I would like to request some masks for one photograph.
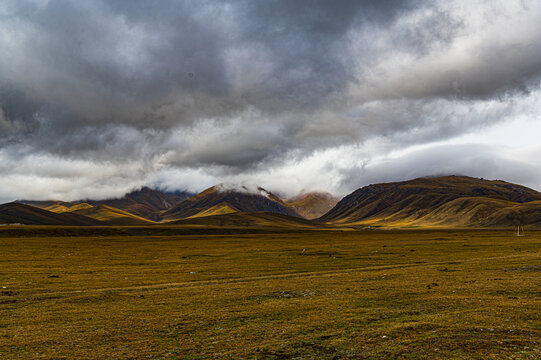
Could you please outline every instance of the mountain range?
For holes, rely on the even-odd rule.
[[[168,192],[152,189],[148,187],[144,187],[139,190],[134,191],[127,194],[120,198],[101,200],[93,200],[87,199],[78,201],[68,202],[51,200],[43,201],[21,200],[18,202],[58,213],[72,212],[98,219],[99,220],[106,220],[106,225],[118,225],[121,223],[133,225],[142,225],[145,223],[161,221],[161,214],[170,209],[179,203],[195,195],[184,191]],[[127,219],[121,220],[122,217],[131,218],[132,222]],[[111,217],[116,219],[111,222]]]
[[[388,226],[400,227],[409,226],[508,226],[522,224],[541,225],[541,193],[523,186],[499,180],[489,180],[460,176],[444,176],[446,177],[420,178],[408,181],[377,184],[370,185],[357,190],[344,198],[331,210],[317,220],[325,223]]]
[[[258,212],[263,211],[297,217],[301,217],[296,211],[277,196],[260,187],[249,188],[243,185],[224,184],[220,184],[207,189],[185,201],[181,202],[176,206],[163,214],[163,218],[167,220],[172,220],[193,217],[201,217],[201,214],[212,215],[237,212]]]
[[[101,225],[100,221],[82,215],[70,213],[64,213],[60,214],[17,202],[13,202],[0,205],[0,224],[6,224],[29,225],[55,225],[78,226],[90,226]]]
[[[0,205],[0,224],[103,226],[146,226],[159,223],[178,226],[207,227],[270,227],[305,229],[315,228],[404,227],[508,227],[523,225],[541,228],[541,193],[526,187],[499,180],[488,180],[463,176],[419,177],[408,181],[374,184],[358,189],[340,200],[328,193],[320,192],[303,193],[285,200],[261,187],[224,183],[209,188],[196,195],[186,192],[166,192],[145,187],[127,194],[121,198],[104,200],[84,200],[71,202],[55,201],[21,201]]]

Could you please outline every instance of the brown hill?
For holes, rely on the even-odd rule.
[[[491,214],[480,222],[480,225],[485,226],[498,226],[500,227],[505,226],[507,227],[521,225],[527,225],[535,227],[541,227],[541,201],[534,201],[521,204],[517,204],[508,207],[502,208]]]
[[[506,226],[504,219],[508,219],[512,214],[525,212],[525,219],[535,219],[536,204],[525,208],[526,204],[541,199],[541,193],[526,187],[498,180],[492,181],[462,176],[448,176],[433,178],[420,178],[408,181],[370,185],[357,190],[343,199],[330,211],[319,219],[319,221],[346,224],[361,224],[397,226]],[[515,213],[505,209],[515,208]],[[495,213],[500,213],[499,217],[495,218]]]
[[[72,213],[86,216],[98,220],[107,225],[122,226],[136,226],[149,225],[154,222],[151,221],[122,210],[102,204],[94,206],[79,206],[80,204],[69,209],[68,211]]]
[[[162,212],[169,210],[181,202],[191,197],[192,194],[185,192],[164,192],[152,189],[144,186],[141,190],[135,191],[125,195],[123,198],[98,201],[92,201],[91,204],[96,205],[100,205],[101,204],[110,206],[150,220],[157,221],[161,219]]]
[[[103,200],[90,200],[67,202],[50,200],[46,201],[40,201],[22,200],[18,202],[57,212],[64,212],[80,204],[85,204],[89,206],[105,205],[128,212],[139,217],[154,221],[159,221],[163,212],[173,207],[179,203],[194,195],[187,192],[180,191],[174,192],[164,192],[144,187],[142,189],[131,192],[120,198]]]
[[[53,212],[58,213],[68,212],[70,208],[67,206],[63,204],[59,203],[42,208],[45,210]]]
[[[214,227],[221,228],[252,229],[258,229],[262,230],[269,229],[290,229],[303,230],[318,229],[320,225],[309,220],[303,219],[296,216],[290,216],[282,214],[265,212],[236,212],[223,215],[216,215],[201,217],[182,219],[167,223],[173,225],[181,225],[189,227],[201,227],[210,228]]]
[[[307,219],[315,219],[320,217],[330,210],[338,203],[339,199],[335,197],[331,194],[326,192],[310,192],[308,193],[303,193],[287,200],[286,203],[298,213],[298,214]]]
[[[46,210],[58,213],[73,212],[77,210],[79,210],[93,207],[92,205],[85,203],[81,203],[69,206],[68,205],[70,204],[66,203],[62,203],[62,204],[58,203],[44,208]]]
[[[99,221],[79,214],[67,213],[60,214],[49,211],[28,205],[15,202],[0,205],[0,223],[5,224],[43,225],[60,225],[83,226],[104,225]]]
[[[174,220],[187,218],[207,210],[219,204],[224,203],[228,204],[228,206],[241,212],[259,212],[263,211],[293,216],[299,216],[296,212],[275,195],[259,187],[255,189],[248,189],[247,187],[228,184],[220,184],[207,189],[193,197],[182,202],[172,209],[164,213],[164,219],[169,220]]]
[[[189,217],[190,218],[202,217],[218,215],[223,215],[238,212],[238,209],[235,208],[230,205],[226,202],[222,202],[198,213]]]
[[[55,208],[55,206],[62,206],[66,203],[69,207],[73,203],[62,202],[64,201],[52,200],[46,200],[42,201],[38,200],[17,200],[14,202],[24,204],[42,209],[48,210],[48,208]]]

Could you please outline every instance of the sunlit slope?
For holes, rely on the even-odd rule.
[[[70,207],[65,205],[59,204],[55,204],[42,208],[45,210],[50,211],[56,213],[61,213],[68,212],[70,208]]]
[[[71,212],[83,209],[92,208],[93,206],[87,203],[80,203],[73,205],[71,205],[68,203],[59,204],[55,204],[44,208],[46,210],[58,213]]]
[[[425,223],[444,226],[469,225],[478,223],[484,220],[496,211],[502,208],[517,205],[514,202],[483,197],[462,197],[447,202],[426,214],[419,219],[412,218],[412,225],[421,225]]]
[[[238,210],[226,202],[223,202],[202,211],[196,214],[189,217],[189,218],[206,217],[206,216],[223,215],[238,212]]]
[[[122,210],[109,206],[103,204],[94,206],[87,203],[79,203],[68,207],[69,203],[60,203],[49,206],[44,209],[57,213],[70,213],[82,215],[98,220],[107,225],[146,225],[154,223],[146,219]]]
[[[12,202],[10,203],[0,205],[0,224],[13,224],[36,225],[63,225],[84,226],[103,225],[101,222],[95,219],[78,214],[70,213],[62,213],[60,214],[24,204]]]
[[[228,206],[241,212],[259,212],[263,211],[292,216],[299,216],[296,212],[275,195],[261,188],[254,189],[253,191],[243,188],[227,188],[222,185],[218,185],[207,189],[193,197],[182,202],[172,209],[163,214],[164,219],[171,220],[184,219],[209,210],[220,204],[227,203]]]
[[[541,193],[526,187],[497,180],[493,181],[461,176],[448,176],[433,178],[420,178],[409,181],[371,185],[360,189],[345,197],[330,211],[318,220],[338,224],[356,224],[390,226],[508,226],[512,224],[535,224],[540,208],[536,201],[541,200]]]
[[[117,199],[104,200],[93,202],[94,205],[105,205],[126,211],[137,216],[154,221],[159,221],[162,217],[162,213],[172,208],[193,195],[189,193],[180,191],[178,192],[165,192],[153,189],[144,186],[142,189],[126,194],[124,197]]]
[[[148,225],[153,223],[151,221],[135,215],[119,209],[105,205],[99,205],[95,206],[85,207],[70,212],[73,213],[86,216],[100,221],[108,225],[126,226],[133,225]]]
[[[516,205],[500,209],[492,214],[479,223],[483,226],[513,226],[518,224],[534,226],[541,229],[541,201],[530,202]]]
[[[282,228],[283,229],[317,229],[319,225],[311,221],[297,217],[280,214],[265,212],[236,212],[230,214],[188,218],[171,222],[168,224],[177,225],[181,225],[199,227],[216,227],[239,228],[262,229]]]
[[[286,201],[287,205],[294,209],[298,214],[307,219],[315,219],[321,217],[335,206],[339,200],[331,194],[326,192],[310,192],[301,194]]]
[[[522,206],[522,204],[501,200],[481,197],[477,198],[473,197],[465,197],[450,201],[434,209],[427,212],[423,211],[413,211],[409,208],[397,212],[391,215],[373,216],[365,220],[357,222],[357,224],[365,224],[387,226],[438,226],[447,227],[479,225],[489,226],[498,225],[497,222],[489,221],[488,218],[496,212],[509,207]]]
[[[161,220],[161,214],[186,199],[192,196],[192,194],[184,191],[166,192],[145,187],[139,190],[133,191],[119,198],[100,200],[95,200],[89,199],[70,202],[51,200],[42,201],[22,200],[18,202],[59,213],[69,211],[73,211],[94,206],[105,205],[121,210],[125,211],[136,216],[154,221]]]

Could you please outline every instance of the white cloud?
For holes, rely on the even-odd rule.
[[[0,4],[0,199],[55,198],[70,200],[83,197],[103,198],[118,195],[144,184],[198,191],[224,181],[253,183],[290,196],[302,190],[327,190],[342,195],[370,182],[400,180],[417,176],[454,173],[514,180],[537,187],[539,115],[541,111],[541,41],[540,2],[531,1],[440,1],[428,3],[388,2],[313,2],[311,13],[299,13],[289,1],[275,2],[271,10],[260,3],[161,2],[151,6],[142,2],[71,2],[7,0]]]

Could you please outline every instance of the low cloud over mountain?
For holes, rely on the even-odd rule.
[[[0,201],[20,198],[73,200],[87,197],[102,198],[118,196],[146,184],[198,191],[221,181],[253,181],[272,190],[293,194],[301,190],[324,189],[342,195],[373,180],[380,181],[442,172],[505,178],[512,171],[519,178],[509,178],[540,189],[539,172],[531,172],[540,151],[522,144],[529,157],[519,157],[506,146],[506,139],[492,138],[492,147],[451,143],[455,139],[519,121],[538,131],[535,120],[541,109],[541,40],[540,3],[533,1],[495,3],[491,1],[265,1],[126,1],[6,0],[0,6]],[[402,156],[417,167],[406,175],[388,165]],[[426,164],[454,156],[461,155],[443,168]]]

